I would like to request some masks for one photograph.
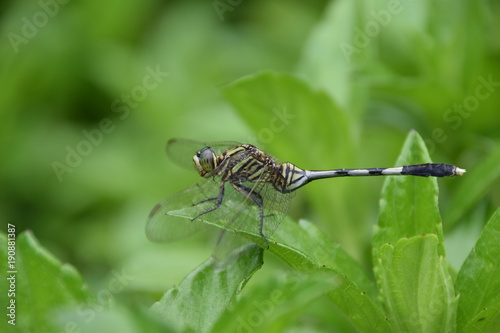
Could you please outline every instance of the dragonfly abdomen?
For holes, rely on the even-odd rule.
[[[305,170],[302,169],[288,162],[276,166],[275,171],[273,175],[272,181],[274,188],[282,193],[288,193],[294,191],[299,188],[308,183],[309,179],[307,178]]]

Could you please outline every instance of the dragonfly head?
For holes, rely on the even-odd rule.
[[[195,167],[199,173],[203,177],[208,177],[211,173],[217,166],[217,157],[215,152],[213,148],[209,147],[205,147],[197,152],[193,157],[193,162]]]

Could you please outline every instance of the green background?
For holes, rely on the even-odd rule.
[[[494,1],[343,1],[308,3],[297,1],[236,1],[225,10],[210,1],[125,1],[96,2],[14,1],[3,3],[0,30],[0,191],[0,215],[5,231],[8,222],[16,225],[17,233],[29,228],[42,245],[62,261],[74,265],[95,293],[105,288],[116,272],[126,271],[133,277],[115,297],[125,304],[148,306],[209,256],[215,239],[204,234],[176,243],[161,245],[150,243],[143,233],[148,212],[158,201],[194,183],[199,178],[193,170],[179,168],[165,158],[165,142],[174,136],[206,141],[231,140],[254,143],[280,159],[310,169],[393,166],[409,130],[414,129],[424,138],[433,161],[457,165],[469,171],[464,177],[439,180],[441,210],[448,262],[458,270],[485,224],[500,202],[500,73],[499,4]],[[295,196],[291,216],[295,219],[308,219],[326,232],[369,271],[372,265],[370,236],[378,217],[378,204],[383,178],[326,180],[308,185]],[[289,269],[267,252],[266,263],[246,288],[258,288],[259,282]],[[70,156],[68,172],[55,172],[54,163],[68,165],[68,150],[80,151],[81,160]],[[157,83],[147,77],[153,69],[166,73]],[[330,320],[318,305],[314,317]],[[83,133],[94,133],[94,144]],[[126,95],[136,96],[127,107]],[[108,133],[100,131],[104,119]],[[155,86],[144,91],[145,82]]]

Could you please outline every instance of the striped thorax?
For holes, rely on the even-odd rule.
[[[193,157],[194,166],[202,177],[213,177],[222,176],[222,181],[227,181],[239,183],[248,182],[264,182],[271,183],[276,190],[282,193],[287,193],[295,190],[308,182],[305,171],[290,163],[286,163],[278,164],[272,157],[256,147],[249,144],[244,144],[224,151],[217,157],[215,150],[210,147],[206,147],[197,152]]]
[[[254,146],[247,144],[243,144],[227,150],[223,151],[220,155],[216,155],[215,150],[210,147],[206,147],[197,152],[193,157],[193,162],[195,167],[201,176],[206,178],[222,176],[223,181],[229,180],[242,183],[245,182],[269,181],[270,176],[273,172],[275,165],[274,159]]]

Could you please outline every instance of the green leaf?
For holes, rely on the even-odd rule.
[[[350,148],[352,144],[348,114],[338,107],[326,93],[314,90],[304,81],[291,75],[272,72],[264,72],[247,76],[236,81],[225,87],[224,96],[256,134],[253,141],[261,146],[272,142],[274,147],[289,154],[287,158],[294,161],[309,161],[315,164],[321,163],[328,164],[339,160],[346,161],[352,157],[353,153]],[[331,142],[342,142],[342,145],[336,147],[332,150]],[[310,142],[317,142],[313,146]]]
[[[363,270],[359,266],[342,248],[337,245],[324,233],[312,224],[305,221],[298,223],[293,223],[287,218],[271,239],[270,251],[292,267],[309,272],[314,275],[318,272],[322,272],[326,278],[336,284],[328,293],[329,298],[360,331],[388,331],[389,327],[381,308],[374,298],[375,294],[374,287]]]
[[[388,177],[384,184],[380,202],[380,212],[378,225],[373,236],[375,256],[378,249],[385,243],[396,243],[399,239],[424,234],[436,234],[439,240],[438,253],[444,255],[443,237],[441,219],[438,206],[438,190],[436,178],[431,177],[427,178],[411,176],[395,177]],[[422,138],[415,131],[411,131],[408,135],[396,164],[399,166],[424,163],[431,161]]]
[[[467,211],[493,186],[494,182],[500,175],[500,168],[498,167],[500,164],[500,145],[489,154],[476,166],[468,168],[467,176],[460,182],[449,206],[449,214],[445,215],[446,226],[450,228],[457,223],[460,217],[464,216]]]
[[[338,282],[338,287],[330,291],[328,295],[334,304],[338,307],[357,329],[363,332],[389,332],[391,328],[379,304],[375,302],[349,278],[332,269],[330,280],[331,279]]]
[[[320,297],[333,288],[337,287],[335,281],[330,279],[327,274],[315,273],[310,274],[290,274],[283,278],[273,276],[252,288],[251,293],[245,293],[234,306],[227,310],[213,329],[214,332],[250,332],[257,330],[264,332],[282,332],[289,328],[295,313],[302,310],[312,301]]]
[[[69,309],[60,312],[57,318],[59,322],[65,323],[60,328],[59,332],[98,333],[118,332],[123,333],[140,333],[144,332],[153,333],[159,333],[178,332],[166,323],[161,321],[152,314],[150,310],[141,306],[134,305],[127,307],[117,301],[112,307],[103,307],[96,303],[77,309]],[[91,310],[95,316],[90,317]]]
[[[335,244],[327,235],[310,223],[303,221],[296,223],[287,217],[274,234],[269,238],[270,246],[269,251],[278,257],[293,268],[313,274],[320,272],[331,281],[335,282],[335,287],[328,292],[330,298],[342,311],[358,329],[367,331],[375,327],[381,331],[389,329],[381,308],[375,300],[376,291],[365,273],[360,267],[342,248]],[[169,304],[178,304],[173,301],[178,292],[174,289],[168,292],[156,308],[167,318],[171,326],[175,321],[176,317],[192,316],[192,311],[199,312],[203,309],[203,302],[214,297],[205,290],[203,299],[199,298],[192,304],[190,303],[193,296],[186,296],[182,298],[178,305],[169,305],[174,307],[168,310]],[[218,306],[212,307],[207,319],[204,314],[201,322],[187,321],[192,324],[191,328],[200,328],[195,325],[212,325],[230,300],[226,299],[214,303]],[[198,275],[210,277],[205,271],[213,272],[213,263],[209,261],[194,272],[181,284],[182,290],[188,290],[182,294],[190,293],[192,281]],[[261,242],[261,236],[256,232],[237,230],[232,230],[232,232],[253,242]],[[222,291],[216,283],[213,287],[213,293],[220,296],[227,293],[227,286]],[[219,223],[203,219],[201,222],[214,227],[224,229],[225,227]],[[228,267],[234,275],[239,273],[236,267]],[[194,295],[202,295],[201,290]],[[249,276],[244,271],[242,276]]]
[[[454,296],[452,281],[444,257],[443,237],[437,199],[438,195],[436,178],[406,177],[395,177],[387,178],[383,188],[380,209],[379,223],[374,235],[374,266],[382,301],[387,311],[387,315],[396,331],[448,331],[454,329],[454,317],[457,301]],[[420,164],[431,161],[424,143],[416,131],[411,131],[408,136],[396,165]]]
[[[8,277],[16,277],[8,281],[4,277],[0,283],[0,289],[4,292],[11,287],[9,281],[15,281],[15,297],[9,298],[2,296],[2,309],[6,308],[9,301],[14,299],[16,306],[15,332],[38,332],[55,331],[55,313],[63,308],[76,306],[80,303],[90,301],[92,297],[77,271],[71,265],[63,264],[39,245],[32,233],[28,231],[18,235],[15,241],[15,267],[7,267],[7,254],[5,250],[0,251],[0,268],[1,272],[16,271],[16,273],[7,273]],[[0,324],[1,332],[7,332],[14,327],[8,324],[4,317]],[[0,248],[7,249],[7,238],[5,234],[0,234]]]
[[[459,272],[456,280],[455,287],[460,296],[457,319],[458,332],[496,332],[500,331],[500,264],[499,260],[500,256],[500,209],[498,209],[487,224],[481,234],[474,248],[469,255]]]
[[[324,267],[329,267],[334,268],[346,275],[362,290],[375,298],[376,290],[373,284],[369,279],[366,273],[361,267],[339,244],[335,244],[329,236],[313,224],[303,219],[298,223],[287,217],[271,239],[270,252],[284,261],[293,268],[304,271],[311,270],[320,270]]]
[[[331,289],[328,294],[329,298],[360,331],[388,331],[389,327],[381,308],[375,298],[376,292],[372,283],[356,261],[345,252],[339,245],[334,243],[328,236],[314,225],[306,221],[295,223],[290,219],[285,220],[270,239],[270,247],[269,251],[278,257],[293,268],[315,274],[320,271],[331,281],[336,282],[336,287]],[[257,234],[251,237],[258,237]]]
[[[161,300],[152,306],[152,311],[162,318],[166,323],[180,331],[209,332],[226,308],[256,270],[260,269],[263,262],[262,254],[263,250],[256,245],[250,244],[234,251],[220,262],[216,262],[213,258],[209,259],[186,277],[179,286],[171,289],[163,296]]]
[[[436,235],[419,236],[406,239],[401,239],[395,245],[386,244],[381,247],[378,258],[379,263],[377,271],[377,277],[385,305],[388,312],[389,319],[395,330],[401,332],[450,332],[454,330],[456,309],[458,298],[454,296],[452,280],[447,271],[447,265],[443,256],[439,255],[438,250],[440,241]]]
[[[359,55],[365,50],[354,47],[354,26],[356,26],[356,3],[348,0],[332,1],[327,8],[324,17],[315,27],[305,46],[301,61],[298,67],[298,73],[309,81],[310,85],[326,92],[344,108],[353,112],[356,101],[353,97],[356,86],[352,73],[358,63]]]

